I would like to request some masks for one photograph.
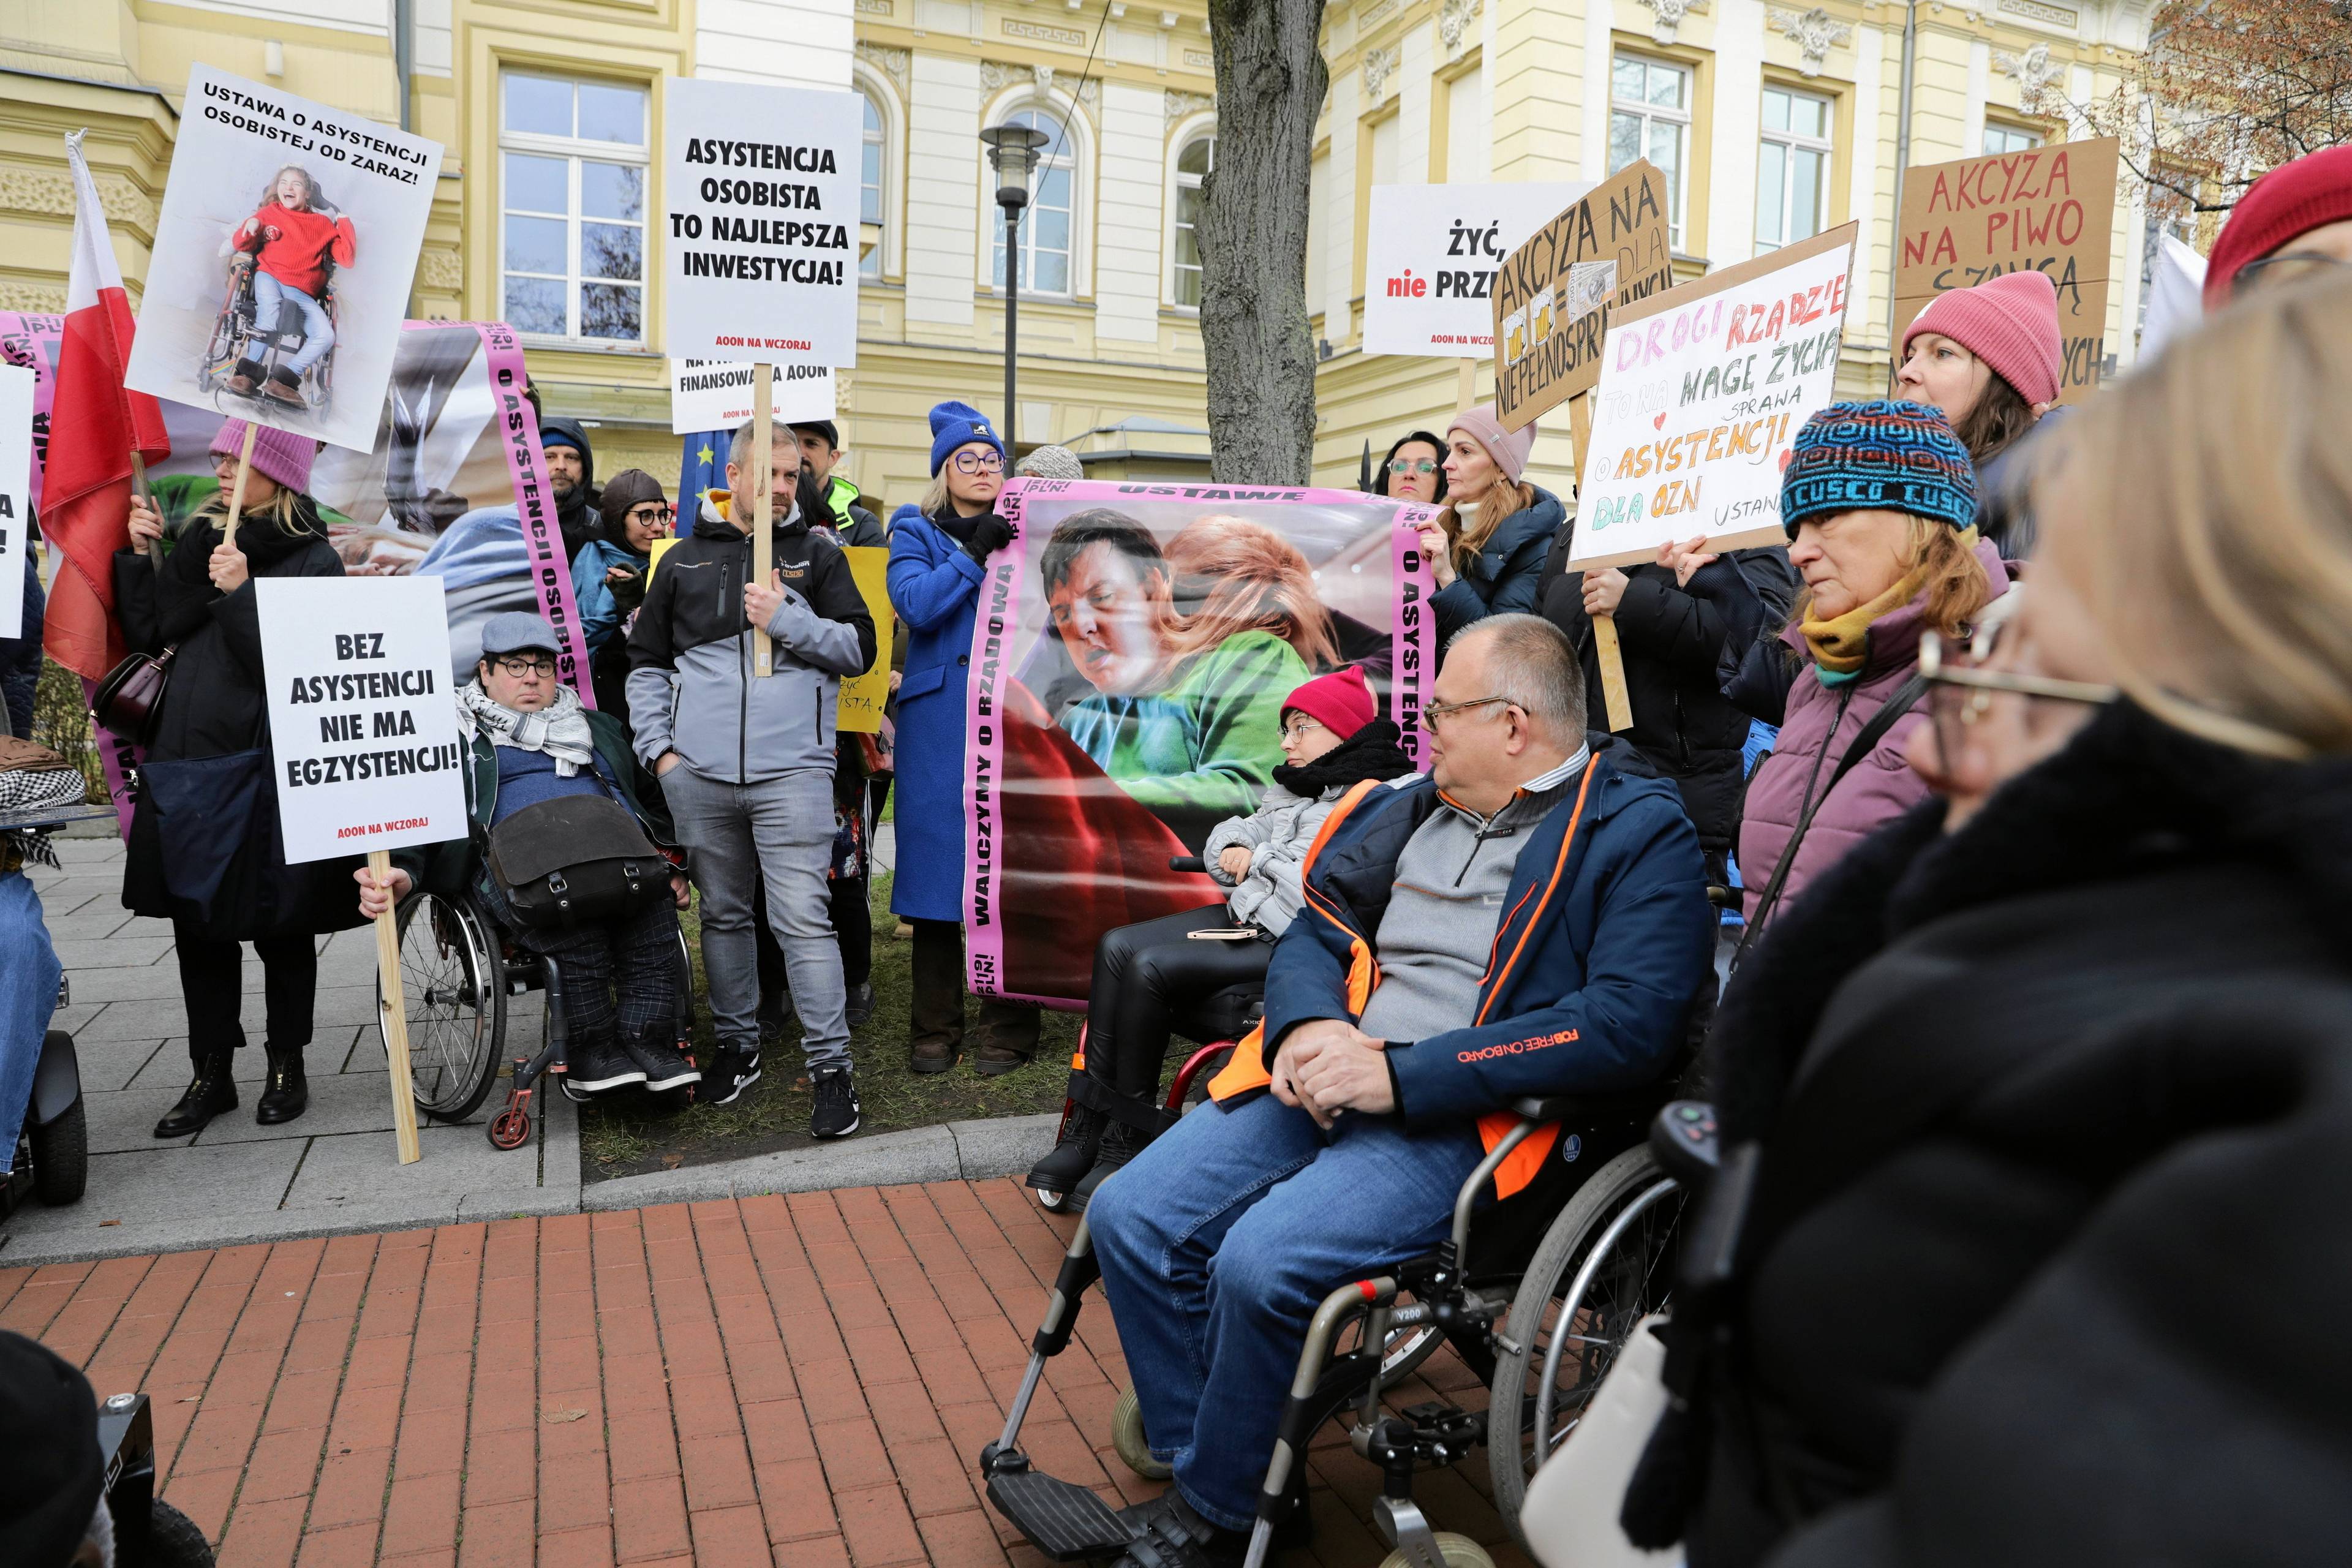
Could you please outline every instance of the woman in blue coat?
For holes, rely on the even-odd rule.
[[[992,510],[1004,482],[1005,447],[979,410],[951,400],[930,411],[932,484],[920,507],[902,506],[892,519],[887,588],[893,606],[909,634],[896,719],[897,868],[891,908],[913,928],[910,1058],[916,1073],[940,1073],[953,1067],[963,1046],[963,919],[966,687],[976,606],[990,554],[1011,541],[1011,528]],[[992,1001],[982,1006],[975,1051],[976,1070],[992,1076],[1025,1064],[1035,1048],[1039,1021],[1034,1009]]]

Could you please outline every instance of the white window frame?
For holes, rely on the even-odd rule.
[[[1609,129],[1612,131],[1614,117],[1621,113],[1635,116],[1643,121],[1642,153],[1646,158],[1652,121],[1669,123],[1677,128],[1680,148],[1669,226],[1670,247],[1676,252],[1685,251],[1688,208],[1687,196],[1694,144],[1693,110],[1696,88],[1696,70],[1688,63],[1619,47],[1612,52],[1610,65]],[[1627,60],[1637,61],[1651,68],[1666,68],[1679,73],[1684,80],[1683,105],[1678,109],[1649,103],[1620,100],[1615,93],[1616,65]]]
[[[1181,268],[1177,259],[1177,240],[1183,192],[1201,190],[1203,178],[1181,173],[1179,166],[1183,154],[1202,140],[1210,143],[1210,170],[1213,173],[1216,125],[1213,117],[1205,115],[1181,123],[1169,143],[1166,180],[1167,197],[1165,232],[1167,236],[1163,282],[1164,299],[1169,308],[1187,315],[1198,316],[1200,306],[1182,302],[1177,284]]]
[[[989,108],[981,123],[988,127],[1003,126],[1023,112],[1049,114],[1064,124],[1066,154],[1071,174],[1071,192],[1068,288],[1058,290],[1037,290],[1027,275],[1022,279],[1022,298],[1060,301],[1075,300],[1091,294],[1093,183],[1097,163],[1093,126],[1074,100],[1057,90],[1023,89],[1006,95]],[[986,292],[1002,293],[994,277],[994,254],[1003,239],[1003,214],[995,203],[995,174],[983,149],[979,158],[981,243],[976,259],[976,284]],[[1024,208],[1021,223],[1024,258],[1034,255],[1030,240],[1035,207]],[[1024,272],[1034,274],[1034,262]]]
[[[1979,154],[1991,154],[2024,151],[2042,146],[2046,141],[2044,133],[2039,130],[1988,119],[1984,123],[1980,136]],[[1997,147],[1992,144],[1997,135],[2009,144]]]
[[[1762,86],[1762,93],[1780,92],[1793,100],[1801,100],[1820,105],[1824,132],[1820,137],[1767,129],[1762,124],[1759,96],[1759,163],[1765,143],[1783,147],[1783,171],[1780,220],[1780,240],[1766,239],[1759,231],[1754,237],[1755,252],[1759,255],[1819,234],[1827,224],[1831,197],[1836,103],[1832,97],[1767,80]],[[1789,175],[1794,165],[1791,154],[1799,151],[1816,153],[1821,156],[1821,174],[1817,184],[1812,226],[1808,234],[1790,237],[1795,183]],[[1760,230],[1762,181],[1760,165],[1757,172],[1758,212]]]
[[[873,103],[880,118],[880,223],[883,234],[877,247],[880,278],[872,273],[861,274],[869,282],[903,276],[902,231],[898,212],[901,177],[898,153],[905,145],[905,112],[896,92],[882,75],[860,63],[853,68],[853,87]]]
[[[506,229],[509,210],[504,156],[509,153],[566,161],[568,212],[560,216],[526,209],[519,216],[561,217],[566,226],[566,272],[563,277],[565,331],[556,334],[517,331],[527,339],[578,345],[644,348],[650,341],[654,191],[650,163],[650,142],[655,110],[652,85],[640,80],[579,76],[542,69],[501,67],[499,72],[497,110],[498,250],[497,255],[499,319],[511,321],[505,300],[508,279]],[[642,171],[644,214],[635,223],[641,231],[638,334],[634,338],[583,336],[580,331],[580,290],[583,284],[626,281],[583,277],[581,256],[582,232],[584,222],[626,223],[631,220],[587,219],[582,212],[582,163],[585,162],[634,165]],[[508,81],[517,77],[564,82],[575,89],[583,85],[633,89],[643,96],[646,105],[645,141],[634,145],[507,130],[504,106]],[[557,280],[553,274],[517,273],[529,279]]]

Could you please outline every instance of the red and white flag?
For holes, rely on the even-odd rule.
[[[44,485],[43,533],[59,557],[47,610],[43,647],[51,658],[89,680],[101,679],[126,652],[114,613],[112,555],[128,545],[127,519],[135,453],[149,463],[169,457],[170,447],[161,407],[153,396],[127,391],[122,383],[133,335],[133,321],[101,204],[81,152],[82,131],[65,137],[76,195],[75,239]]]

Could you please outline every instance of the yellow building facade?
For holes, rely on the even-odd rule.
[[[189,65],[199,61],[432,136],[448,149],[411,304],[417,317],[508,320],[520,330],[547,409],[587,421],[604,473],[632,465],[675,477],[661,331],[657,142],[666,82],[687,74],[854,88],[866,103],[866,239],[858,364],[841,377],[841,425],[851,477],[888,502],[916,499],[928,481],[926,410],[949,396],[996,412],[1003,390],[1003,230],[978,132],[1018,120],[1054,137],[1023,229],[1018,436],[1073,445],[1097,476],[1204,474],[1207,442],[1193,221],[1214,146],[1212,47],[1202,0],[0,0],[0,310],[61,307],[73,220],[62,133],[80,128],[134,301],[144,276]],[[1373,184],[1601,179],[1635,150],[1673,168],[1677,252],[1689,275],[1853,218],[1867,236],[1841,384],[1864,394],[1885,385],[1885,321],[1906,18],[1912,24],[1912,164],[2081,134],[2075,107],[2110,91],[2145,33],[2152,0],[1849,0],[1804,7],[1747,0],[1349,0],[1326,11],[1331,88],[1317,133],[1307,293],[1319,350],[1317,479],[1351,486],[1361,452],[1415,425],[1441,424],[1456,401],[1458,364],[1362,353],[1366,212]],[[2145,237],[2139,194],[2118,189],[2108,346],[2128,361]],[[1536,453],[1538,482],[1566,487],[1566,440],[1548,433]]]

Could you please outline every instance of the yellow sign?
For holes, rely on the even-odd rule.
[[[837,731],[873,733],[879,731],[892,665],[893,612],[887,595],[886,579],[889,551],[884,546],[842,547],[856,583],[876,626],[877,655],[866,674],[843,679],[839,689],[836,715]],[[654,542],[648,584],[663,555],[675,542],[674,538]]]

